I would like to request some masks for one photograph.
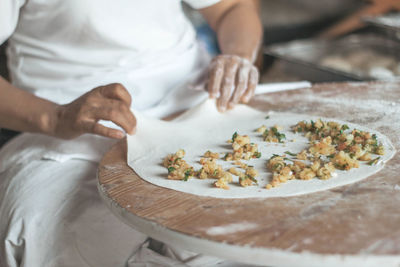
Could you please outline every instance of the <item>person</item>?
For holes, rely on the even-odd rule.
[[[99,198],[96,187],[96,167],[101,157],[117,139],[124,138],[125,134],[134,134],[137,126],[134,112],[140,112],[160,118],[189,107],[204,98],[204,92],[215,98],[219,111],[223,112],[241,102],[246,103],[253,97],[259,74],[254,64],[262,39],[262,28],[254,0],[183,0],[188,4],[198,10],[216,33],[221,54],[211,59],[197,41],[193,27],[183,13],[180,0],[115,1],[99,0],[44,1],[40,0],[0,0],[0,44],[8,40],[7,54],[11,83],[0,77],[0,127],[24,133],[7,142],[0,152],[0,266],[143,266],[150,262],[167,265],[168,259],[159,255],[146,259],[146,236],[125,225],[113,216]],[[171,266],[179,262],[196,266],[195,262],[181,258],[172,261]]]

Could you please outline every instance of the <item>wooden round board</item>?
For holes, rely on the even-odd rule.
[[[294,197],[259,199],[222,199],[192,195],[156,186],[141,179],[126,163],[126,145],[124,140],[112,147],[100,163],[98,174],[100,193],[114,214],[133,227],[159,240],[181,248],[247,263],[276,266],[378,266],[400,266],[400,157],[399,152],[388,162],[382,171],[357,183],[316,193]],[[303,89],[256,96],[250,104],[255,108],[266,111],[294,112],[339,119],[363,125],[379,131],[389,137],[398,152],[400,147],[400,83],[337,83],[333,84],[318,84],[309,89]]]

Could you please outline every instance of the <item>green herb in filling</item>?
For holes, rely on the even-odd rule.
[[[189,177],[191,176],[192,170],[191,169],[187,169],[185,172],[185,175],[183,179],[184,181],[188,181]]]
[[[378,157],[376,158],[371,160],[367,162],[368,163],[366,164],[371,166],[377,164],[378,160],[379,162],[380,157]]]
[[[297,155],[288,151],[283,152],[287,154],[288,154],[288,155],[296,157]]]
[[[237,132],[235,132],[232,137],[232,142],[234,142],[238,135]]]

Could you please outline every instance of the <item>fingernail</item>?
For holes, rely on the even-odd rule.
[[[223,113],[224,112],[226,111],[226,107],[225,106],[221,106],[220,108],[219,106],[219,111]]]
[[[119,131],[115,133],[115,137],[119,139],[121,139],[125,137],[125,134],[122,132]]]
[[[233,102],[230,102],[228,105],[228,109],[233,109],[235,105]]]

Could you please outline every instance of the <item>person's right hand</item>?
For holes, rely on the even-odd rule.
[[[98,123],[99,120],[103,120],[112,121],[123,129],[129,134],[134,134],[136,127],[136,119],[130,109],[131,101],[131,97],[127,90],[120,84],[111,84],[98,87],[83,95],[74,101],[65,105],[61,105],[57,107],[57,112],[54,131],[53,135],[60,138],[71,139],[79,136],[85,133],[90,133],[116,139],[122,139],[125,135],[123,131],[106,127]]]

